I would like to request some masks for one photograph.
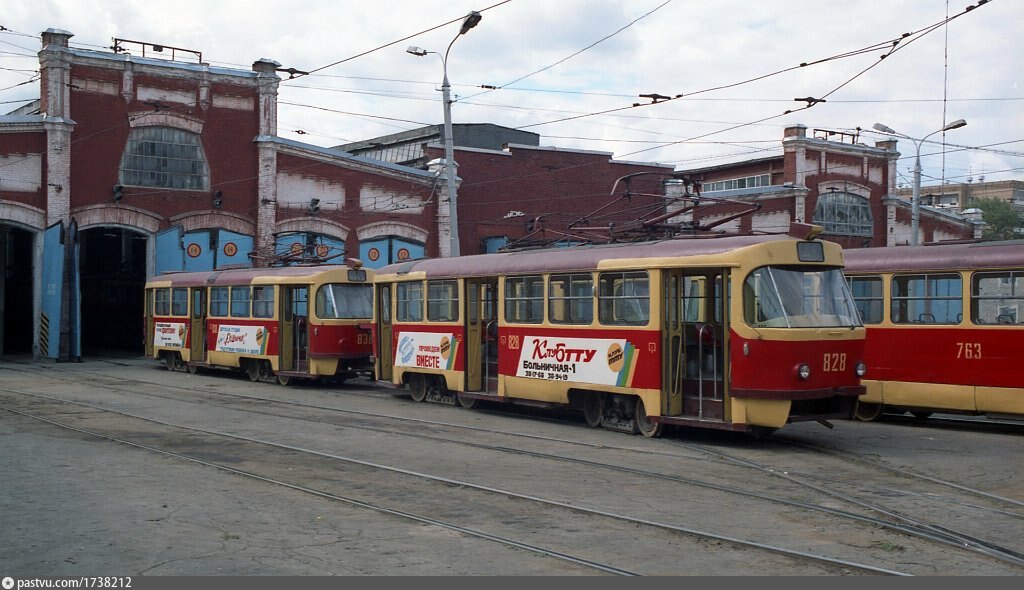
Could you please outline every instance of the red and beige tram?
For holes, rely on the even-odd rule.
[[[684,239],[497,253],[456,258],[409,261],[376,270],[375,350],[377,378],[394,386],[407,386],[414,400],[433,399],[472,407],[482,400],[581,409],[588,424],[656,437],[667,424],[764,433],[798,420],[851,419],[865,366],[862,362],[864,332],[842,273],[842,254],[839,245],[818,240],[764,235]]]
[[[183,366],[193,373],[202,368],[223,368],[242,369],[254,381],[275,379],[284,385],[294,378],[332,377],[341,380],[371,371],[372,275],[357,260],[349,259],[349,265],[297,266],[172,273],[150,278],[145,288],[146,355],[164,361],[169,369]]]
[[[856,416],[867,421],[877,418],[883,410],[907,412],[922,418],[935,412],[983,415],[993,418],[1024,419],[1024,376],[1016,364],[1024,337],[1024,241],[1016,241],[847,250],[845,272],[867,332],[866,359],[872,370],[865,382],[867,393],[861,398]]]

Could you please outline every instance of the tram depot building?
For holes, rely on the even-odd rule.
[[[174,60],[69,47],[70,32],[50,28],[41,35],[39,100],[0,118],[0,248],[6,264],[0,282],[0,354],[27,354],[67,361],[108,350],[143,352],[143,287],[147,277],[171,271],[196,271],[279,264],[284,260],[339,262],[350,256],[373,268],[404,259],[450,254],[450,222],[441,145],[436,134],[416,142],[401,138],[418,153],[406,163],[377,159],[369,150],[325,148],[277,136],[278,62],[261,58],[248,70],[217,68],[201,62],[201,53],[179,50]],[[694,170],[678,170],[662,164],[611,160],[610,153],[539,146],[523,132],[498,134],[492,145],[456,140],[459,245],[462,255],[481,253],[536,235],[566,235],[569,224],[595,211],[589,225],[625,224],[638,209],[671,211],[687,201],[688,186],[672,179],[673,173],[702,180],[706,203],[679,217],[720,230],[785,232],[791,221],[822,224],[825,238],[849,247],[898,246],[909,242],[911,218],[910,202],[896,196],[896,141],[882,141],[870,147],[845,134],[811,132],[797,124],[785,129],[780,156]],[[922,208],[921,243],[980,237],[980,221],[939,209]],[[638,176],[627,199],[617,179],[639,173],[658,173]],[[361,143],[376,147],[399,140],[391,137]]]

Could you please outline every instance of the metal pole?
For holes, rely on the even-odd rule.
[[[450,256],[460,256],[458,226],[457,195],[452,124],[451,115],[451,90],[447,70],[447,57],[456,40],[478,24],[482,17],[478,11],[470,11],[464,19],[459,32],[450,42],[444,55],[438,54],[442,60],[444,74],[442,86],[443,100],[444,126],[445,172],[450,224]],[[414,55],[421,56],[432,53],[418,47],[408,47],[407,52]]]
[[[920,205],[920,189],[922,172],[921,168],[920,153],[923,143],[934,134],[959,128],[968,125],[964,119],[959,119],[945,125],[940,129],[926,135],[919,140],[897,132],[888,126],[878,123],[873,124],[874,129],[886,134],[904,138],[909,140],[914,144],[916,151],[914,170],[914,179],[912,197],[912,213],[910,245],[919,245]]]
[[[915,246],[919,244],[920,205],[920,190],[922,169],[921,171],[920,151],[923,140],[919,143],[915,142],[916,151],[916,155],[914,171],[914,179],[912,197],[912,212],[910,245]]]
[[[455,169],[453,151],[453,138],[451,109],[450,86],[447,73],[446,59],[443,59],[444,75],[442,87],[444,114],[444,127],[445,139],[444,143],[445,155],[445,170],[450,222],[450,256],[455,257],[460,256],[459,236],[458,231],[457,196]]]

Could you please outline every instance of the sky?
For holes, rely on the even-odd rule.
[[[688,170],[780,154],[784,128],[802,123],[811,137],[831,131],[847,134],[822,136],[872,145],[888,138],[872,128],[878,122],[921,143],[922,185],[1024,179],[1024,2],[1013,0],[869,0],[717,0],[379,0],[375,2],[347,0],[243,0],[153,2],[137,0],[5,0],[0,17],[0,112],[7,113],[39,96],[38,69],[39,34],[50,27],[70,31],[72,47],[108,52],[114,37],[198,51],[210,65],[250,70],[254,60],[269,58],[308,75],[281,74],[278,136],[329,147],[443,122],[440,87],[445,50],[452,44],[447,61],[455,123],[490,123],[539,133],[541,145],[611,153],[615,159],[666,164]],[[916,143],[900,137],[897,187],[911,187]],[[462,19],[474,9],[483,17],[476,27],[459,36]],[[942,134],[939,129],[960,118],[968,125]],[[437,52],[418,57],[405,52],[410,45]],[[640,94],[668,96],[655,101]]]

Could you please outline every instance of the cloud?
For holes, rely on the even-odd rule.
[[[542,133],[544,144],[612,152],[621,157],[699,166],[781,151],[782,128],[792,124],[854,132],[878,121],[918,138],[959,117],[969,125],[947,134],[947,142],[977,146],[1014,141],[1001,149],[1024,152],[1024,75],[1017,66],[1024,55],[1024,39],[1015,28],[1024,18],[1024,3],[993,0],[880,60],[885,48],[727,88],[702,92],[861,48],[936,24],[946,17],[946,3],[933,0],[875,1],[848,3],[781,0],[771,3],[728,0],[701,2],[675,0],[586,51],[500,91],[484,92],[483,85],[502,85],[552,65],[660,6],[665,0],[513,0],[483,12],[481,24],[452,44],[447,71],[458,101],[453,108],[455,122],[488,122]],[[306,72],[342,61],[313,75],[281,84],[280,135],[321,145],[334,145],[441,121],[440,86],[443,63],[433,54],[418,58],[404,52],[412,44],[443,54],[456,35],[462,15],[499,2],[407,0],[370,3],[315,0],[294,3],[184,0],[170,4],[125,0],[100,0],[90,3],[15,0],[5,3],[3,26],[31,35],[53,26],[77,33],[71,41],[100,50],[115,36],[199,50],[210,63],[246,69],[263,56]],[[1021,156],[964,150],[946,154],[947,176],[987,173],[989,179],[1021,178]],[[645,92],[685,97],[655,106],[628,108]],[[38,67],[32,60],[0,53],[0,68]],[[0,102],[38,94],[38,87],[0,91]],[[38,40],[0,33],[0,42],[16,43],[38,51]],[[354,59],[348,58],[447,22],[456,22]],[[804,111],[794,98],[829,94],[826,102]],[[26,75],[0,69],[0,89],[25,80]],[[926,156],[926,173],[942,177],[942,160]],[[553,122],[576,115],[622,108],[624,112]],[[869,144],[881,138],[865,130],[860,139]],[[899,150],[912,156],[914,147],[904,139]],[[657,150],[645,140],[674,144]],[[0,43],[0,51],[27,52]],[[964,7],[949,5],[954,15]]]

